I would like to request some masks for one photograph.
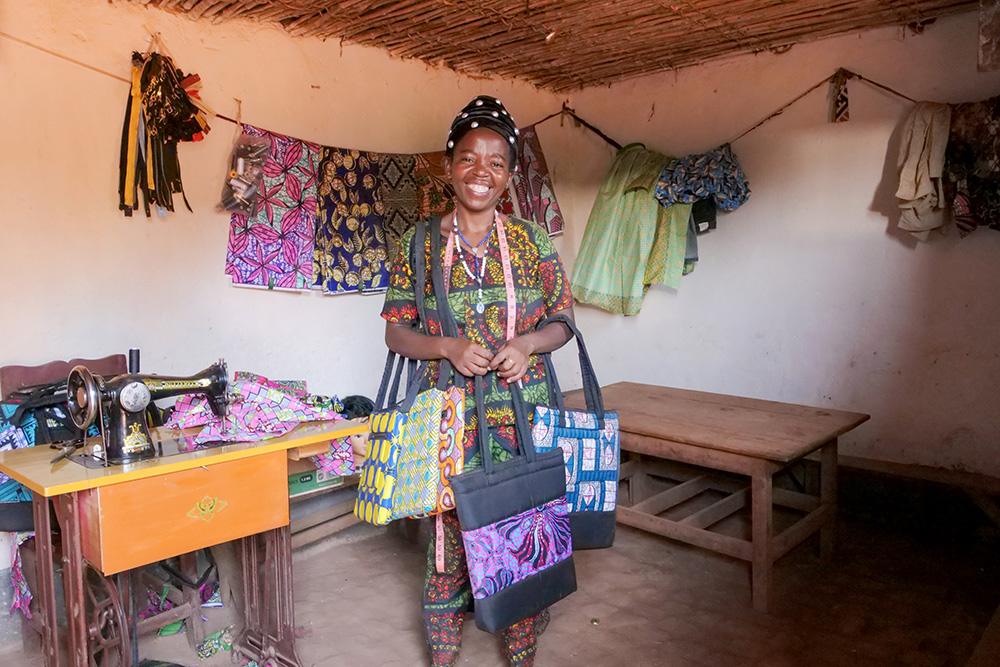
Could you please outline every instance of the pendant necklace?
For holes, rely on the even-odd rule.
[[[458,225],[456,212],[453,218],[453,230],[469,249],[469,254],[473,256],[473,266],[475,270],[471,269],[466,259],[466,253],[460,241],[458,245],[463,268],[468,277],[478,285],[478,300],[475,309],[478,314],[484,314],[485,306],[483,302],[483,284],[487,254],[489,247],[489,241],[496,226],[497,215],[495,215],[493,226],[488,234],[475,246],[466,240]],[[482,247],[482,256],[479,255]]]

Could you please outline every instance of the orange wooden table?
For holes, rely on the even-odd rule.
[[[753,608],[766,612],[771,595],[773,563],[812,534],[821,530],[821,550],[825,553],[832,551],[837,500],[837,438],[870,418],[865,414],[634,383],[622,382],[602,388],[605,409],[619,412],[622,451],[629,455],[621,468],[620,478],[627,483],[629,504],[618,504],[617,520],[621,523],[751,562]],[[773,487],[773,476],[818,450],[820,454],[820,491],[818,496]],[[745,507],[749,498],[751,509],[751,535],[749,541],[710,530],[712,526]],[[682,518],[659,516],[710,489],[726,493],[724,497]],[[805,515],[776,535],[774,529],[773,506],[790,507]],[[567,407],[585,407],[581,390],[566,394]],[[751,478],[749,485],[712,473],[721,471]],[[680,462],[687,467],[671,466],[668,462]]]
[[[67,459],[51,465],[55,450],[42,446],[0,453],[0,470],[32,489],[46,667],[59,666],[50,506],[54,505],[62,533],[63,575],[67,611],[70,663],[75,667],[87,667],[89,659],[84,572],[88,565],[106,576],[231,540],[240,540],[245,605],[244,628],[233,651],[264,664],[298,666],[294,645],[288,488],[287,451],[366,431],[367,424],[341,421],[304,424],[284,436],[255,443],[237,443],[119,466],[89,468]],[[178,437],[178,432],[154,428],[154,441]]]

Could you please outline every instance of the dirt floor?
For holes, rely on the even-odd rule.
[[[579,591],[551,608],[552,622],[541,639],[536,664],[540,667],[618,666],[639,667],[764,667],[965,666],[1000,602],[1000,540],[996,536],[928,530],[841,514],[837,557],[823,562],[813,541],[804,544],[776,564],[773,608],[770,614],[755,613],[750,607],[750,574],[748,564],[621,526],[613,549],[575,553]],[[425,555],[415,532],[355,526],[327,540],[298,549],[294,555],[295,606],[298,654],[304,667],[414,667],[428,664],[419,607]],[[208,667],[232,664],[228,652],[201,661],[182,636],[142,638],[140,657]],[[469,618],[459,665],[503,667],[497,638],[477,630]],[[223,627],[235,617],[231,609],[208,609],[209,631]],[[0,664],[41,666],[40,657],[17,653],[0,659]]]

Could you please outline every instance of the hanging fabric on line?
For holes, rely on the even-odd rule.
[[[662,284],[677,289],[683,270],[691,205],[682,203],[665,208],[653,197],[659,175],[672,158],[647,149],[640,144],[631,144],[622,148],[602,184],[589,218],[571,279],[573,295],[578,301],[596,306],[610,312],[631,315],[638,314],[645,294],[651,284]]]
[[[313,280],[313,255],[317,198],[316,181],[320,150],[319,146],[244,124],[244,134],[269,138],[271,145],[264,167],[256,211],[249,216],[239,213],[232,213],[227,251],[226,273],[232,277],[234,283],[281,289],[307,289]]]
[[[651,285],[659,284],[678,290],[681,277],[693,270],[699,256],[696,235],[714,229],[716,208],[733,211],[748,199],[750,192],[747,180],[728,143],[706,153],[674,159],[646,149],[641,144],[631,144],[621,149],[602,185],[590,215],[572,277],[573,294],[576,299],[614,313],[638,315],[645,293]]]
[[[257,210],[249,216],[232,213],[225,271],[235,284],[273,289],[321,289],[325,294],[380,293],[388,289],[388,262],[403,234],[419,220],[451,211],[454,194],[442,164],[444,151],[418,154],[379,153],[315,145],[244,124],[244,133],[271,138],[272,146],[266,162]],[[536,222],[552,235],[561,234],[564,224],[534,125],[521,131],[519,139],[520,167],[497,205],[501,212]]]
[[[142,192],[144,212],[148,218],[154,207],[160,216],[174,210],[173,195],[180,194],[187,208],[191,210],[184,194],[176,143],[183,141],[200,141],[210,129],[203,112],[204,106],[199,99],[200,77],[196,74],[184,75],[167,56],[154,52],[146,54],[134,52],[132,56],[131,88],[126,107],[122,136],[119,188],[120,208],[128,218],[139,206],[138,190]]]

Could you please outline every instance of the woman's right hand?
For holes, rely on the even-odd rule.
[[[483,375],[487,372],[492,355],[489,351],[477,344],[465,338],[448,338],[447,351],[446,356],[458,373],[466,376]]]

